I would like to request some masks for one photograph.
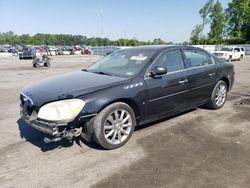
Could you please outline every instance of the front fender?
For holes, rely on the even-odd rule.
[[[143,113],[144,111],[142,107],[144,101],[146,96],[145,95],[145,86],[144,81],[131,81],[130,83],[110,88],[95,92],[81,97],[85,102],[85,106],[82,112],[82,115],[94,114],[98,114],[100,111],[110,104],[114,102],[123,101],[127,101],[125,100],[131,101],[135,104],[140,112]]]

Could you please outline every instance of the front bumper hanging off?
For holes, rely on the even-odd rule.
[[[69,123],[67,122],[57,122],[45,121],[37,119],[37,114],[35,110],[30,115],[27,113],[25,113],[21,106],[21,110],[20,114],[22,118],[28,125],[32,127],[41,132],[48,134],[48,137],[43,138],[46,143],[61,141],[64,137],[71,141],[74,138],[79,137],[81,134],[85,140],[90,141],[91,139],[92,131],[91,127],[93,127],[88,123],[89,119],[93,118],[97,114],[93,114],[85,116],[78,118],[78,121],[74,121]],[[49,137],[53,137],[51,138],[47,138]]]

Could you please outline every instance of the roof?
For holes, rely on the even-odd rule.
[[[142,46],[130,48],[129,49],[145,50],[152,50],[156,51],[160,50],[175,49],[187,48],[194,49],[201,49],[196,47],[191,46],[179,45],[149,45],[147,46]]]

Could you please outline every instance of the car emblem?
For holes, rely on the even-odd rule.
[[[133,88],[142,86],[143,84],[144,83],[141,82],[137,83],[130,85],[124,87],[124,89],[132,89]]]

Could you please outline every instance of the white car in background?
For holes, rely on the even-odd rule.
[[[245,56],[245,52],[244,48],[240,47],[223,47],[221,50],[217,51],[214,52],[214,56],[215,55],[219,58],[223,60],[229,61],[229,62],[233,60],[235,60],[242,61]]]

